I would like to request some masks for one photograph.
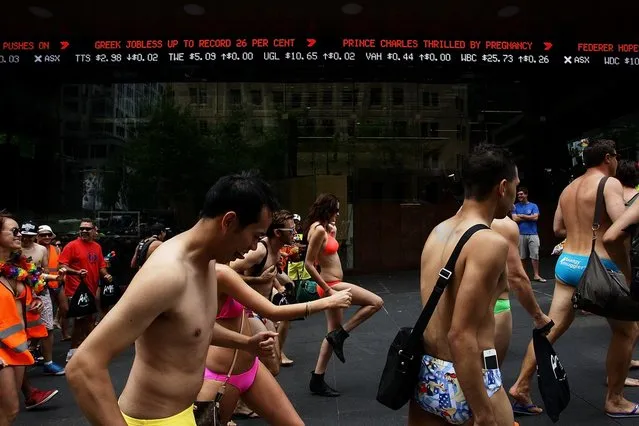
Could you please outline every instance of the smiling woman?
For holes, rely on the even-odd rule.
[[[11,424],[15,419],[19,411],[19,390],[22,384],[25,366],[34,364],[34,360],[28,349],[22,302],[26,295],[25,280],[29,274],[20,272],[21,270],[11,257],[12,253],[21,249],[21,234],[17,222],[5,212],[0,212],[0,337],[0,381],[0,424]]]

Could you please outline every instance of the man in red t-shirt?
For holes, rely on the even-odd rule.
[[[94,239],[95,225],[91,219],[82,219],[79,230],[79,237],[65,246],[59,257],[59,272],[66,275],[64,287],[65,294],[70,300],[80,284],[82,276],[92,294],[97,297],[100,276],[110,283],[112,278],[106,269],[106,265],[101,247]],[[91,316],[76,318],[73,328],[71,343],[71,348],[67,355],[67,362],[70,360],[75,350],[88,335],[95,319]]]

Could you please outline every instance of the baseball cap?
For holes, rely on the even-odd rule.
[[[51,227],[47,225],[42,225],[38,227],[38,234],[43,234],[48,233],[52,234],[52,238],[56,236]]]
[[[301,221],[301,216],[298,214],[294,214],[293,216],[293,220],[296,221]]]
[[[20,231],[23,236],[36,236],[37,234],[36,230],[36,226],[31,222],[26,222],[22,224]]]

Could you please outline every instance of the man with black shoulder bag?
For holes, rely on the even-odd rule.
[[[614,418],[639,417],[639,405],[624,398],[623,389],[637,333],[637,323],[618,316],[623,310],[600,304],[604,299],[624,303],[618,297],[628,292],[624,281],[631,277],[627,251],[622,241],[604,246],[602,238],[610,226],[620,218],[625,210],[622,184],[614,177],[619,158],[612,140],[591,140],[582,153],[586,172],[568,185],[561,193],[554,220],[554,229],[557,236],[566,239],[563,250],[555,266],[555,287],[549,314],[555,323],[547,337],[552,345],[569,328],[575,317],[575,309],[581,309],[607,317],[612,333],[606,364],[608,385],[604,408],[607,415]],[[535,414],[542,411],[531,401],[530,384],[537,368],[532,341],[523,361],[519,377],[509,392],[518,405],[530,408]],[[592,291],[594,286],[615,297],[607,298]],[[628,294],[624,301],[631,301]]]
[[[456,215],[436,226],[426,241],[421,257],[420,285],[423,310],[414,327],[401,329],[390,348],[378,391],[377,401],[396,410],[410,400],[408,425],[437,424],[467,424],[471,419],[475,426],[510,426],[514,424],[513,412],[503,387],[495,345],[495,324],[493,311],[497,298],[507,287],[506,263],[509,245],[505,238],[490,228],[492,221],[506,216],[513,204],[519,179],[516,167],[509,153],[499,146],[484,144],[477,147],[469,157],[463,169],[465,196],[463,206]]]

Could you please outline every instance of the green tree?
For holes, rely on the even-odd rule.
[[[206,135],[200,133],[197,122],[188,108],[182,108],[169,99],[163,99],[152,112],[148,122],[141,128],[137,136],[129,142],[121,158],[111,159],[115,163],[120,162],[119,173],[111,174],[116,176],[107,185],[109,194],[104,197],[112,203],[117,196],[117,191],[124,188],[130,208],[137,209],[151,208],[166,209],[192,214],[195,207],[194,193],[200,198],[211,182],[210,161],[212,150]]]
[[[201,205],[203,195],[216,180],[224,175],[250,169],[258,169],[268,179],[277,179],[286,175],[287,133],[283,125],[267,129],[251,125],[250,111],[238,109],[228,117],[220,118],[205,132],[200,131],[198,122],[189,109],[178,106],[172,100],[164,99],[153,111],[148,121],[140,130],[137,136],[129,141],[125,150],[110,159],[109,172],[104,174],[104,189],[102,197],[106,205],[113,207],[120,198],[126,198],[129,209],[167,209],[178,213],[183,222],[191,220]]]

